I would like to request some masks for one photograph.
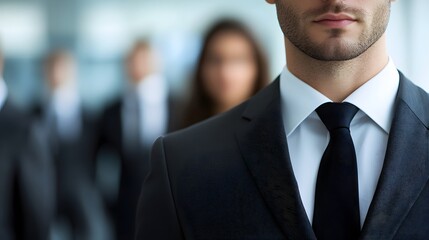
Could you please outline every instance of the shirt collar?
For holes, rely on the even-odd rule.
[[[330,102],[330,99],[314,89],[310,86],[296,77],[285,67],[280,77],[280,89],[282,101],[282,107],[285,131],[287,136],[289,136],[315,109],[324,103]]]
[[[138,97],[140,101],[142,101],[148,104],[155,104],[163,102],[167,99],[168,95],[168,87],[166,82],[164,78],[159,74],[152,74],[147,76],[134,86],[134,90]]]
[[[373,78],[347,97],[344,102],[352,103],[356,106],[369,117],[387,133],[389,133],[394,111],[394,104],[399,85],[399,74],[393,62],[391,59],[384,69]],[[332,102],[331,100],[295,76],[285,67],[282,72],[280,78],[280,89],[282,101],[282,107],[285,131],[288,137],[294,130],[322,104],[328,102]]]
[[[81,102],[78,91],[74,85],[64,85],[52,90],[50,102],[50,106],[55,113],[59,116],[66,116],[76,114],[80,111]]]
[[[363,85],[343,101],[354,104],[388,134],[389,134],[394,113],[395,101],[399,86],[399,82],[400,78],[398,70],[391,59],[387,65],[382,71],[369,81]]]

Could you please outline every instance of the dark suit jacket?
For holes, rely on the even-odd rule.
[[[57,189],[57,213],[60,218],[65,218],[70,223],[76,238],[91,239],[102,231],[99,226],[106,227],[106,218],[102,199],[95,185],[95,178],[94,147],[96,143],[96,122],[86,111],[81,110],[80,117],[81,125],[80,134],[72,139],[63,139],[55,134],[50,134],[53,127],[47,118],[48,110],[45,103],[34,108],[32,112],[35,117],[42,122],[45,128],[44,131],[48,134],[49,150],[55,164]]]
[[[97,144],[98,148],[104,146],[116,152],[124,162],[122,163],[129,163],[124,159],[133,159],[134,161],[138,161],[139,167],[139,175],[141,175],[143,169],[145,175],[148,171],[148,161],[143,159],[141,154],[148,158],[150,157],[150,150],[152,146],[142,146],[144,149],[135,150],[131,153],[127,152],[123,142],[122,115],[123,100],[117,100],[106,108],[103,112],[98,124],[98,139]],[[177,103],[173,97],[168,100],[168,106],[167,133],[177,129],[178,129],[179,118],[180,104]],[[134,172],[136,166],[130,166]]]
[[[151,170],[143,185],[137,216],[137,239],[142,240],[160,239],[164,240],[193,239],[316,239],[302,204],[290,162],[287,143],[282,120],[279,79],[272,84],[248,101],[225,114],[171,135],[158,139],[153,149]],[[362,239],[427,239],[429,235],[429,153],[429,98],[427,93],[414,85],[402,75],[396,101],[395,114],[388,142],[388,147],[381,176],[361,234]]]
[[[142,146],[138,149],[134,149],[130,150],[124,146],[123,139],[122,109],[123,103],[120,99],[108,107],[103,113],[99,123],[99,133],[98,148],[107,147],[110,151],[115,153],[119,156],[121,168],[118,199],[115,205],[111,207],[115,219],[117,230],[118,239],[134,239],[135,214],[142,183],[149,169],[149,162],[151,145]],[[179,111],[179,105],[174,98],[170,98],[168,102],[168,106],[167,133],[177,128]]]
[[[4,240],[15,239],[34,239],[43,240],[48,239],[50,224],[53,216],[55,203],[54,190],[55,186],[53,166],[48,154],[47,147],[43,144],[46,142],[41,129],[34,126],[28,121],[28,117],[20,112],[7,100],[0,111],[0,239]]]

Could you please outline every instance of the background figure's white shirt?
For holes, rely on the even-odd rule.
[[[360,214],[362,227],[374,194],[383,165],[389,133],[393,118],[395,101],[399,85],[399,74],[393,62],[390,60],[387,66],[377,75],[350,95],[344,102],[352,103],[360,109],[352,121],[350,129],[356,152],[358,173]],[[314,206],[315,190],[319,165],[324,152],[329,142],[329,133],[315,111],[318,107],[324,103],[332,101],[293,75],[285,68],[281,74],[280,89],[282,100],[282,108],[285,131],[287,138],[290,157],[295,177],[297,181],[302,202],[310,222],[312,222]]]
[[[66,140],[73,140],[80,136],[82,129],[81,103],[79,95],[74,85],[70,85],[68,86],[63,86],[56,89],[51,93],[51,97],[49,109],[55,117],[57,132],[60,138]]]
[[[2,109],[4,105],[7,98],[8,93],[6,84],[3,79],[3,78],[0,77],[0,110]]]
[[[133,94],[137,94],[139,108],[140,134],[141,143],[145,146],[149,146],[160,136],[166,133],[168,121],[168,90],[167,83],[161,75],[157,74],[153,74],[148,76],[140,81],[134,88],[129,90],[129,92],[133,91]],[[123,117],[127,118],[127,115],[132,116],[131,114],[127,114],[123,109]],[[123,134],[127,135],[126,130]],[[128,121],[125,118],[124,123]],[[123,129],[127,129],[125,125]],[[127,96],[125,96],[125,102],[126,100]]]

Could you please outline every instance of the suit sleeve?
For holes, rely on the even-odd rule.
[[[137,212],[136,231],[136,240],[156,240],[160,239],[179,240],[184,239],[182,231],[179,223],[174,200],[171,189],[170,181],[168,172],[168,168],[165,156],[166,156],[162,137],[155,142],[152,150],[150,171],[143,184]]]
[[[46,141],[40,128],[33,126],[29,131],[28,137],[18,162],[17,177],[19,199],[21,211],[22,226],[20,228],[24,239],[30,239],[41,240],[48,239],[50,225],[54,214],[55,204],[55,189],[53,164],[47,150]]]

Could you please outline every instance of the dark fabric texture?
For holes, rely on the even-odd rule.
[[[288,148],[282,120],[279,80],[277,80],[248,101],[230,111],[184,130],[160,138],[153,148],[150,171],[143,185],[137,215],[136,240],[164,239],[174,240],[188,239],[317,239],[303,207],[289,157]],[[429,98],[427,93],[413,84],[401,74],[400,84],[395,107],[395,114],[388,142],[387,154],[377,188],[361,233],[360,239],[427,239],[429,229],[426,225],[429,220],[429,189],[428,185],[429,169],[428,143],[429,109]]]
[[[48,239],[50,225],[53,218],[55,207],[55,185],[53,164],[47,150],[46,139],[40,126],[36,126],[30,121],[28,116],[22,113],[8,100],[0,111],[0,229],[0,239],[4,240],[21,239],[27,239],[44,240]]]
[[[65,138],[61,137],[56,129],[56,119],[49,115],[48,104],[46,103],[34,107],[33,114],[36,119],[41,122],[44,128],[44,132],[48,133],[49,152],[53,159],[56,173],[56,197],[57,201],[56,216],[56,221],[64,220],[70,224],[72,237],[74,239],[94,239],[100,236],[106,235],[107,221],[104,206],[101,196],[96,187],[95,178],[94,147],[96,143],[96,123],[94,118],[84,110],[81,110],[79,119],[81,128],[79,133],[72,138]]]
[[[147,146],[143,145],[137,146],[137,144],[129,145],[125,144],[123,137],[122,108],[124,104],[120,99],[106,108],[99,120],[96,149],[107,148],[110,152],[115,154],[119,157],[121,169],[120,175],[119,190],[117,200],[110,208],[110,213],[113,219],[117,234],[117,239],[126,240],[134,238],[135,226],[135,215],[138,201],[143,181],[149,170],[149,162],[151,145]],[[170,98],[168,104],[168,121],[167,131],[169,132],[177,128],[179,120],[179,116],[177,112],[180,106],[173,98]]]

